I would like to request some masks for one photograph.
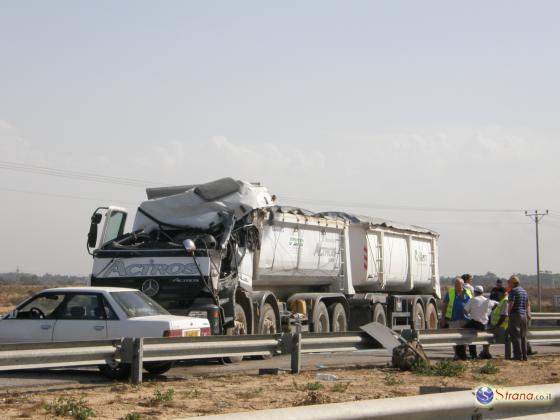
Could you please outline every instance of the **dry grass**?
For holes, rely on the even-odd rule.
[[[331,369],[320,372],[334,373],[339,379],[335,382],[320,382],[324,387],[308,386],[317,382],[315,370],[296,375],[286,373],[275,376],[261,376],[234,374],[208,378],[194,377],[173,380],[148,382],[141,386],[133,386],[126,384],[116,384],[92,388],[77,388],[61,391],[42,391],[35,389],[29,392],[17,392],[13,390],[9,393],[0,394],[0,404],[3,410],[1,419],[12,419],[24,417],[39,419],[50,418],[44,408],[44,401],[53,401],[59,397],[81,399],[96,413],[96,419],[112,419],[123,418],[132,413],[128,418],[169,419],[183,417],[305,405],[384,398],[419,394],[420,386],[467,388],[474,388],[482,384],[515,386],[542,383],[557,383],[560,376],[560,356],[547,355],[531,358],[529,362],[523,363],[493,359],[499,370],[493,374],[482,374],[486,361],[457,362],[465,366],[456,377],[423,376],[410,372],[401,372],[386,367],[343,369]],[[164,395],[169,389],[173,389],[174,398],[164,398],[166,403],[151,405],[145,403],[159,394]]]
[[[42,285],[0,285],[0,314],[5,313],[15,308],[16,305],[34,293],[47,288],[57,286],[46,285],[40,284]]]

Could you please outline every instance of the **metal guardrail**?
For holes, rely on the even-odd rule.
[[[560,321],[560,312],[540,312],[538,313],[532,313],[531,316],[531,320],[533,321],[548,320],[555,320]]]
[[[367,334],[363,332],[348,332],[344,333],[321,334],[311,333],[286,333],[273,335],[247,336],[220,336],[177,338],[127,338],[123,340],[121,360],[125,363],[130,363],[132,367],[131,379],[133,383],[142,383],[142,363],[148,361],[160,361],[217,358],[237,356],[262,356],[280,354],[291,354],[292,372],[298,374],[301,370],[301,355],[305,353],[320,353],[351,352],[361,350],[382,348],[380,344]]]
[[[284,408],[206,416],[206,420],[244,420],[249,417],[253,420],[358,420],[369,419],[384,420],[403,419],[426,420],[486,419],[523,418],[557,418],[560,410],[560,387],[556,384],[548,384],[513,387],[507,387],[507,391],[511,394],[522,394],[543,395],[546,399],[542,401],[521,401],[513,399],[504,400],[497,398],[490,404],[485,406],[477,402],[473,390],[381,399]]]
[[[142,362],[196,359],[208,359],[241,356],[261,356],[281,354],[291,354],[291,371],[298,374],[301,370],[301,355],[309,353],[329,353],[379,349],[383,348],[380,343],[385,340],[379,333],[380,329],[398,338],[392,338],[397,345],[406,340],[379,324],[373,323],[363,327],[365,331],[359,332],[331,333],[322,334],[312,333],[285,333],[273,335],[245,336],[222,336],[166,338],[127,338],[120,340],[86,341],[82,342],[0,344],[0,371],[45,368],[55,368],[125,363],[132,364],[132,383],[142,383]],[[403,333],[403,337],[417,339],[424,348],[449,347],[458,344],[495,344],[494,335],[488,332],[463,329],[455,330],[445,329],[443,330],[426,330]],[[560,343],[560,328],[541,328],[530,328],[528,336],[530,342],[544,344]]]
[[[423,348],[449,347],[454,345],[471,344],[496,344],[495,336],[490,332],[465,329],[443,329],[441,330],[425,330],[413,332],[404,335],[418,340]],[[527,338],[530,343],[541,344],[553,344],[560,343],[560,328],[540,327],[530,327]]]
[[[79,366],[100,365],[108,363],[112,363],[117,360],[121,340],[106,340],[102,341],[85,341],[54,343],[34,343],[0,344],[0,371],[26,369],[49,368]]]

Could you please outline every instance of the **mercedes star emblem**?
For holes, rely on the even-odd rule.
[[[148,279],[142,283],[141,289],[147,296],[152,297],[156,295],[159,291],[160,286],[158,282],[154,279]]]

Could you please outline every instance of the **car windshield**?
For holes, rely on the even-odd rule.
[[[169,315],[169,312],[162,307],[148,296],[139,291],[124,291],[120,292],[111,292],[109,293],[126,314],[128,318],[131,318],[144,316],[165,315]]]

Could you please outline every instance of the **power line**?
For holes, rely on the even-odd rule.
[[[322,205],[330,205],[353,208],[363,208],[389,210],[410,211],[444,212],[463,213],[519,213],[523,211],[522,209],[500,209],[478,208],[460,208],[438,207],[405,206],[385,205],[372,205],[371,203],[359,202],[348,202],[324,200],[320,200],[279,195],[280,199],[286,199],[287,202],[298,203],[302,203]]]
[[[58,177],[69,179],[76,180],[144,188],[148,185],[159,186],[167,186],[171,184],[159,181],[155,181],[143,179],[111,176],[79,171],[73,171],[49,167],[6,161],[0,161],[0,169],[34,174]],[[349,208],[364,208],[380,210],[414,211],[419,212],[437,212],[460,213],[519,213],[523,211],[522,209],[501,208],[466,208],[432,207],[393,205],[375,204],[363,202],[348,202],[299,197],[288,195],[279,195],[289,203],[300,203],[330,206],[337,206]]]
[[[143,179],[110,176],[91,173],[87,172],[73,171],[41,166],[5,161],[0,161],[0,169],[12,171],[59,177],[69,179],[102,183],[115,184],[136,187],[140,187],[144,188],[148,185],[155,185],[164,186],[169,184],[160,182],[156,182]]]
[[[12,192],[25,194],[32,195],[37,195],[68,199],[79,200],[94,201],[98,203],[101,202],[106,202],[109,201],[103,198],[89,197],[71,195],[43,192],[41,191],[19,190],[20,189],[6,188],[0,187],[0,191]],[[118,200],[110,200],[117,203],[124,204],[136,205],[139,203],[135,203],[123,201],[116,199]]]

